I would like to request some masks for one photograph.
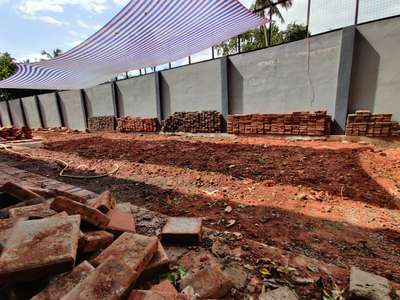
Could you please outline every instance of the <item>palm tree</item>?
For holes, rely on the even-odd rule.
[[[293,0],[254,0],[254,4],[252,6],[253,10],[260,16],[264,17],[268,17],[272,20],[272,16],[277,16],[281,23],[286,23],[279,8],[283,8],[286,10],[293,6]],[[272,36],[271,30],[267,34],[267,29],[264,24],[263,29],[266,41],[266,45],[270,46],[271,40],[271,34]]]
[[[52,54],[51,54],[44,50],[42,50],[41,54],[46,56],[50,59],[60,56],[62,54],[62,50],[58,48],[57,48],[52,51]]]

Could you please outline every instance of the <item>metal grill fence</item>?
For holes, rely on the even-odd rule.
[[[263,12],[266,17],[271,19],[272,23],[267,28],[269,40],[265,45],[258,47],[253,47],[252,50],[273,46],[286,42],[284,41],[271,39],[273,26],[276,26],[281,33],[287,30],[288,26],[293,23],[305,26],[308,32],[308,36],[312,36],[336,30],[353,25],[357,25],[400,15],[400,0],[296,0],[292,0],[292,5],[289,9],[282,8],[282,3],[288,0],[271,0],[272,5],[259,8],[253,10],[257,13]],[[150,67],[139,70],[130,71],[119,75],[115,80],[120,80],[151,73],[163,70],[185,65],[213,59],[226,55],[232,55],[242,53],[247,51],[243,40],[242,35],[227,41],[236,46],[230,48],[229,53],[222,54],[218,46],[210,48],[188,57],[181,59],[177,61],[154,67]],[[271,7],[277,8],[280,14],[271,14],[272,10]]]

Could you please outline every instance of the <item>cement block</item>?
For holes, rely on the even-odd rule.
[[[76,267],[69,273],[63,274],[55,278],[49,283],[48,287],[43,290],[38,294],[30,300],[47,300],[60,299],[64,296],[77,285],[86,278],[87,278],[92,271],[94,271],[94,267],[87,261],[83,261],[81,264]]]
[[[105,215],[99,211],[91,207],[81,203],[74,201],[62,196],[58,196],[52,201],[50,208],[58,212],[64,211],[71,215],[75,215],[77,214],[81,216],[83,221],[84,221],[95,226],[101,227],[101,228],[105,227],[109,223],[110,219]]]
[[[136,232],[136,228],[134,219],[132,213],[127,213],[120,211],[117,209],[112,209],[107,213],[107,217],[111,220],[110,221],[107,226],[107,230],[111,231],[112,232],[130,232],[134,233]]]
[[[21,221],[15,224],[12,232],[6,243],[0,259],[0,284],[34,280],[43,277],[53,274],[61,273],[71,270],[74,265],[77,251],[79,235],[80,220],[80,216],[67,216],[69,217],[50,218],[28,221]]]
[[[350,275],[350,283],[349,292],[351,296],[351,299],[358,299],[381,300],[391,300],[390,291],[390,282],[386,278],[373,274],[365,272],[361,270],[356,267],[352,267]]]
[[[79,251],[85,253],[95,252],[96,251],[107,248],[113,241],[114,239],[114,235],[106,231],[95,231],[91,232],[88,232],[83,234],[83,235],[79,240]]]
[[[9,116],[7,105],[7,103],[6,101],[2,101],[1,103],[0,101],[0,120],[3,127],[7,127],[12,125],[11,120]]]
[[[36,219],[40,219],[52,216],[58,213],[50,208],[50,204],[48,201],[44,203],[34,205],[15,208],[9,210],[9,214],[10,218],[19,218]]]
[[[116,116],[116,111],[113,99],[112,91],[112,87],[109,83],[107,84],[99,85],[95,87],[84,90],[88,117],[115,116]]]
[[[56,93],[50,93],[52,94],[48,94],[38,95],[39,104],[41,111],[43,120],[43,124],[45,128],[49,128],[60,127],[62,126],[59,108],[58,107],[56,97]]]
[[[138,278],[138,273],[134,271],[122,261],[114,257],[110,257],[99,266],[84,280],[82,281],[65,296],[60,300],[75,300],[79,299],[96,300],[114,300],[123,299],[127,294]]]
[[[42,126],[39,112],[37,104],[36,99],[35,97],[27,97],[21,99],[22,105],[24,109],[27,123],[26,125],[31,128],[41,128]]]
[[[129,267],[140,275],[145,268],[148,263],[150,262],[157,250],[158,244],[158,239],[155,237],[149,237],[137,234],[129,233],[124,233],[116,240],[106,249],[102,252],[92,261],[93,265],[97,266],[104,262],[111,256],[113,256],[119,259],[129,266]]]
[[[9,104],[12,118],[14,127],[20,128],[25,126],[25,123],[22,108],[21,104],[20,99],[9,100]]]
[[[167,243],[182,244],[193,244],[201,242],[202,232],[202,220],[199,218],[173,217],[168,219],[166,224],[162,230],[161,237],[163,242]]]
[[[73,90],[69,91],[59,92],[60,100],[61,110],[66,127],[73,129],[83,130],[86,129],[86,121],[85,110],[81,95],[81,90]]]

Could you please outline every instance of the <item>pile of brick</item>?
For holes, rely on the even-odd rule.
[[[127,116],[129,117],[122,117],[117,119],[117,131],[128,133],[126,132],[157,132],[159,127],[159,123],[157,118],[147,118],[131,117]]]
[[[94,132],[101,132],[114,131],[115,129],[115,117],[113,116],[100,116],[98,117],[90,117],[88,120],[88,127],[89,131]]]
[[[346,135],[351,136],[383,137],[398,136],[400,135],[400,130],[399,123],[392,121],[392,114],[373,114],[367,110],[360,110],[353,114],[349,114],[347,120],[346,131]]]
[[[0,129],[0,142],[3,141],[12,141],[17,140],[32,139],[33,137],[32,129],[31,129],[27,127],[20,128],[10,127],[3,127],[1,128]]]
[[[222,116],[219,112],[215,111],[204,111],[200,112],[177,112],[167,118],[162,124],[162,132],[177,132],[200,133],[220,133],[222,130]]]
[[[252,134],[275,135],[290,135],[313,136],[318,136],[329,135],[331,131],[331,124],[332,120],[330,116],[328,116],[326,111],[318,111],[316,112],[295,112],[288,114],[260,114],[238,115],[229,115],[228,117],[227,132],[233,134]]]
[[[62,299],[66,300],[79,299],[192,299],[186,294],[182,294],[168,281],[162,281],[147,291],[140,288],[159,280],[162,274],[168,274],[170,261],[164,249],[165,245],[198,245],[202,238],[202,220],[198,218],[169,218],[161,231],[160,238],[136,233],[136,222],[130,206],[118,204],[112,194],[107,191],[91,200],[62,190],[34,188],[7,182],[0,189],[0,193],[4,193],[15,199],[15,203],[0,210],[0,297],[6,291],[12,299],[19,299],[14,293],[21,292],[27,298],[36,300],[49,299]],[[219,264],[214,264],[208,268],[196,270],[186,276],[180,285],[181,289],[188,287],[189,293],[197,294],[204,298],[222,298],[229,292],[231,284],[225,277]],[[25,295],[32,292],[33,285],[35,294]],[[217,284],[210,284],[218,278]],[[18,284],[18,292],[14,289]]]
[[[49,128],[37,128],[32,130],[35,132],[42,132],[67,133],[79,133],[86,132],[86,130],[71,129],[66,127],[51,127]]]

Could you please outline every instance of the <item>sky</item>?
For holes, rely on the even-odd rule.
[[[43,58],[40,54],[42,50],[51,51],[56,48],[66,51],[77,45],[99,29],[117,13],[130,0],[0,0],[0,52],[8,52],[19,61],[28,60],[33,61]],[[339,0],[335,1],[325,0],[312,0],[310,27],[312,34],[348,25],[354,22],[354,14],[355,0]],[[360,17],[361,21],[366,21],[372,18],[378,18],[396,14],[400,14],[400,0],[361,0]],[[294,22],[306,24],[307,0],[294,0],[294,6],[283,13],[286,23]],[[194,62],[212,54],[210,50],[206,50],[192,58]],[[253,0],[240,0],[246,7],[250,6]],[[287,25],[278,23],[282,30]],[[378,2],[381,6],[377,7]]]

